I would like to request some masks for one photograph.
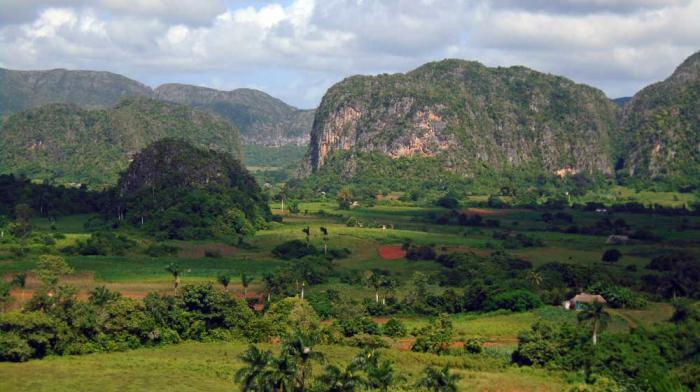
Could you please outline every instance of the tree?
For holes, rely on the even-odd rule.
[[[99,307],[103,307],[104,306],[121,298],[121,293],[117,292],[111,291],[104,286],[99,286],[90,292],[89,299],[90,303]]]
[[[375,292],[375,303],[379,303],[379,291],[382,286],[385,279],[385,275],[376,270],[372,271],[366,271],[364,281],[366,287],[374,288]]]
[[[0,305],[1,303],[0,311],[5,312],[6,305],[12,301],[11,290],[12,285],[4,280],[0,280]]]
[[[386,298],[394,295],[395,292],[398,286],[398,283],[396,279],[388,278],[390,277],[385,277],[382,281],[381,286],[384,291],[382,298],[382,304],[386,306]]]
[[[31,219],[33,214],[33,211],[29,205],[23,203],[15,205],[15,215],[16,219],[14,224],[11,230],[13,235],[19,238],[24,238],[29,235],[32,229]]]
[[[358,389],[363,389],[367,384],[359,369],[350,364],[343,369],[333,365],[328,365],[325,369],[324,373],[318,378],[319,389],[324,391],[333,392],[352,392]]]
[[[230,283],[231,280],[229,275],[224,273],[220,273],[217,278],[217,282],[221,284],[224,287],[225,291],[228,291],[228,287]]]
[[[21,292],[21,296],[23,299],[24,295],[24,289],[26,285],[27,274],[26,272],[22,272],[17,274],[12,278],[11,285],[18,287],[22,290]]]
[[[329,238],[328,236],[328,232],[327,228],[323,227],[320,227],[320,231],[321,231],[323,237],[324,249],[324,255],[328,254],[327,253],[327,246]]]
[[[605,304],[598,302],[594,302],[589,304],[584,304],[583,310],[579,312],[577,317],[580,323],[589,324],[592,330],[592,341],[595,346],[597,343],[597,334],[605,328],[610,320],[610,314],[605,309]]]
[[[4,238],[4,234],[5,228],[8,224],[9,223],[9,219],[4,215],[0,215],[0,239],[2,239]]]
[[[303,228],[302,231],[305,235],[307,244],[311,243],[310,242],[310,236],[311,234],[310,227],[306,226],[308,227]]]
[[[312,361],[321,362],[325,362],[325,356],[321,353],[312,349],[318,339],[313,330],[307,333],[297,330],[286,338],[282,346],[282,355],[291,357],[298,365],[298,373],[295,378],[295,384],[300,390],[304,390],[306,385],[307,379],[311,376],[312,370]]]
[[[244,271],[242,274],[241,272],[241,283],[243,287],[244,297],[245,298],[247,298],[247,291],[250,284],[254,279],[246,274]]]
[[[371,389],[377,389],[382,391],[386,391],[393,385],[398,382],[403,380],[402,376],[397,374],[394,369],[391,361],[387,360],[382,361],[378,351],[371,349],[366,349],[355,357],[349,366],[354,368],[363,370],[367,376],[367,386]]]
[[[264,376],[272,358],[272,352],[259,350],[257,346],[252,345],[239,357],[248,365],[235,372],[234,381],[241,383],[241,391],[245,392],[262,391],[266,385],[267,381]]]
[[[352,190],[348,187],[342,187],[336,196],[336,200],[338,203],[340,209],[349,209],[352,203],[353,195]]]
[[[72,273],[74,269],[65,261],[64,257],[52,255],[41,255],[38,261],[38,265],[35,271],[39,279],[47,289],[52,289],[56,287],[60,276]]]
[[[420,388],[425,388],[437,392],[457,392],[457,381],[461,378],[455,374],[450,374],[449,369],[446,365],[444,368],[440,369],[429,367],[424,370],[422,378],[417,382],[416,386]]]
[[[180,281],[180,276],[181,272],[180,268],[177,263],[173,262],[172,262],[164,269],[168,272],[173,276],[174,282],[174,289],[177,289],[179,285]]]
[[[603,253],[602,257],[602,261],[610,263],[613,263],[619,261],[622,256],[621,252],[617,249],[608,249]]]
[[[536,271],[532,270],[530,270],[527,275],[527,279],[533,286],[538,287],[541,285],[544,279],[542,274]]]

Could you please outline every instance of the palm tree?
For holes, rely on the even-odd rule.
[[[303,391],[307,379],[310,375],[312,371],[312,361],[323,363],[326,360],[323,354],[314,350],[313,347],[317,340],[315,333],[304,333],[300,331],[295,331],[292,335],[288,336],[282,346],[282,352],[283,356],[288,356],[295,359],[298,365],[299,372],[296,377],[296,383]]]
[[[386,306],[386,297],[394,294],[396,289],[398,286],[398,282],[394,279],[388,278],[386,278],[382,280],[381,286],[384,290],[384,293],[382,299],[382,304]]]
[[[224,287],[225,291],[229,292],[228,291],[228,287],[230,283],[231,279],[229,275],[224,273],[222,273],[218,275],[217,279],[218,283],[219,283]]]
[[[393,385],[403,379],[400,375],[396,374],[391,362],[387,360],[384,360],[377,365],[364,369],[368,377],[368,381],[371,387],[386,392]]]
[[[171,273],[174,279],[174,289],[177,289],[180,282],[180,275],[181,271],[177,263],[172,262],[164,269],[167,271]]]
[[[365,273],[365,286],[375,289],[375,303],[379,303],[379,290],[384,283],[384,277],[376,271],[369,271]]]
[[[270,363],[271,367],[261,375],[262,386],[257,390],[262,391],[267,391],[290,392],[298,390],[295,386],[298,372],[298,365],[295,359],[287,355],[282,354],[279,358],[273,358]]]
[[[318,382],[324,391],[333,392],[352,392],[359,388],[364,388],[367,384],[366,380],[362,377],[361,372],[351,364],[343,369],[333,365],[328,365],[325,369],[324,373],[318,378]]]
[[[244,271],[242,274],[241,272],[241,281],[243,288],[244,294],[244,298],[247,298],[247,290],[250,284],[254,279],[246,274]]]
[[[327,253],[327,249],[328,237],[328,232],[327,228],[323,227],[320,227],[320,230],[323,236],[324,250],[324,255],[328,254]]]
[[[252,344],[240,357],[248,366],[241,368],[235,373],[234,380],[242,384],[241,390],[245,392],[252,391],[258,391],[262,390],[265,383],[263,376],[265,374],[267,366],[271,363],[272,356],[270,351],[262,351]]]
[[[306,241],[308,245],[310,242],[310,234],[311,236],[310,227],[308,226],[304,228],[303,227],[302,231],[305,235],[306,237]]]
[[[543,278],[542,274],[533,270],[530,270],[527,275],[527,279],[533,286],[538,287],[542,284],[543,280]]]
[[[610,320],[610,314],[605,309],[605,304],[598,302],[594,302],[589,304],[584,304],[583,310],[579,312],[578,317],[579,322],[582,323],[590,324],[592,331],[592,340],[594,345],[597,344],[597,334],[605,328]]]
[[[417,382],[416,386],[420,388],[425,388],[437,392],[457,392],[456,382],[461,378],[455,374],[450,374],[449,369],[446,365],[444,368],[440,369],[429,367],[424,370],[422,378]]]

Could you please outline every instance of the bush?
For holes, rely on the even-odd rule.
[[[513,290],[498,294],[487,300],[484,306],[485,310],[489,310],[506,309],[517,312],[520,312],[537,308],[543,306],[541,299],[535,294],[527,290]]]
[[[178,247],[165,244],[150,244],[146,249],[144,253],[149,256],[154,257],[158,257],[176,255],[180,249]]]
[[[405,326],[397,319],[392,318],[387,321],[387,323],[382,327],[382,331],[384,335],[392,337],[403,337],[407,335],[407,330]]]
[[[35,351],[29,346],[28,342],[21,337],[16,332],[0,333],[0,361],[21,362],[26,361],[32,357]]]
[[[285,260],[298,259],[307,256],[312,256],[319,255],[321,252],[316,247],[301,240],[291,240],[278,245],[272,250],[272,254],[277,257]]]
[[[467,339],[464,343],[464,350],[469,353],[474,354],[482,353],[483,349],[482,343],[479,339],[473,338],[469,339]]]
[[[603,254],[601,259],[602,261],[611,263],[619,261],[622,256],[621,252],[617,249],[607,249]]]
[[[436,257],[436,253],[434,249],[429,246],[422,245],[420,246],[416,246],[410,247],[407,253],[406,258],[410,260],[434,260]]]
[[[380,326],[371,319],[367,317],[358,317],[360,318],[344,319],[340,320],[336,323],[340,328],[344,336],[349,337],[359,334],[380,335]]]
[[[454,196],[450,195],[446,195],[436,200],[435,204],[438,206],[449,209],[453,210],[459,208],[459,201]]]

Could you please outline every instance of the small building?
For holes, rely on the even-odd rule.
[[[588,304],[596,302],[606,304],[607,302],[602,296],[597,294],[580,293],[568,300],[563,303],[564,308],[574,310],[583,310],[583,304]]]
[[[628,243],[630,238],[626,235],[611,235],[607,238],[606,243],[608,244],[619,245],[623,245]]]

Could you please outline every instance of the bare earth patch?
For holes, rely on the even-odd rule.
[[[378,246],[377,250],[380,257],[385,260],[394,260],[403,258],[406,256],[406,252],[399,246]]]

